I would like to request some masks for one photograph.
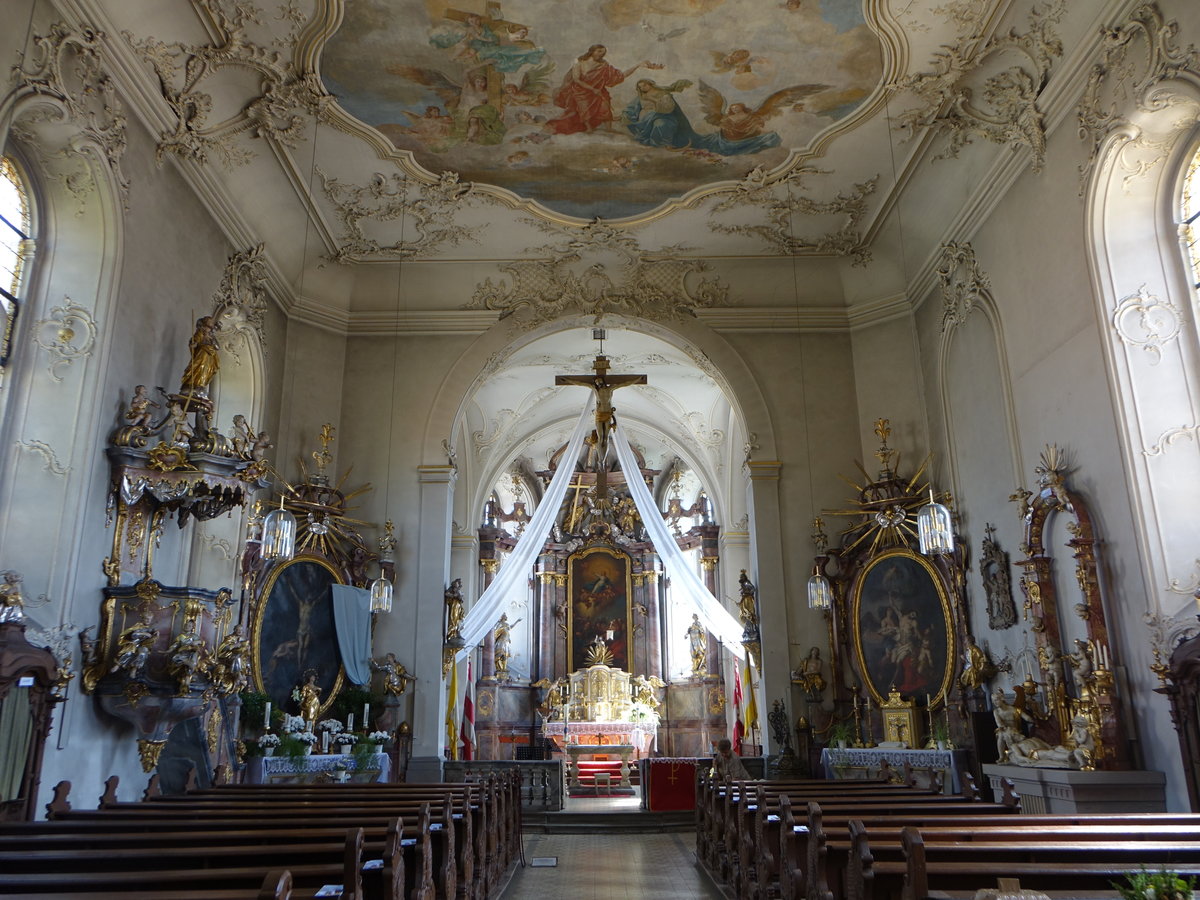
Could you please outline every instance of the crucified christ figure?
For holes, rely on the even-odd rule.
[[[647,375],[608,375],[609,359],[603,355],[598,355],[594,361],[594,373],[578,375],[560,375],[555,378],[555,385],[575,385],[591,387],[596,393],[595,425],[596,471],[595,504],[597,508],[607,508],[607,470],[606,463],[609,446],[609,435],[614,423],[614,408],[612,404],[612,394],[615,389],[630,385],[647,383]]]

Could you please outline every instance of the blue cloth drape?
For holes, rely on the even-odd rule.
[[[361,685],[368,683],[370,675],[371,630],[370,593],[366,589],[344,585],[334,584],[332,588],[334,618],[339,648],[346,673],[351,683]]]

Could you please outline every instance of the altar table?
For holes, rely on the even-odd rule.
[[[886,759],[890,766],[897,771],[902,770],[905,762],[915,769],[941,769],[948,777],[945,782],[947,792],[956,794],[962,791],[959,772],[966,764],[966,750],[865,748],[827,748],[822,750],[821,764],[826,778],[833,779],[844,776],[846,770],[855,770],[858,778],[869,777],[870,771],[878,769],[882,761]]]
[[[626,788],[632,787],[629,764],[634,748],[632,745],[612,745],[606,744],[600,745],[568,744],[565,749],[571,759],[569,777],[569,786],[573,788],[580,788],[578,763],[581,755],[594,756],[618,755],[621,761],[619,786]]]
[[[568,745],[587,739],[587,743],[592,743],[591,738],[595,738],[595,743],[599,745],[632,745],[639,758],[649,752],[657,732],[655,728],[636,723],[607,723],[580,721],[564,723],[560,721],[546,723],[543,728],[544,734],[549,737],[562,739],[558,743]]]
[[[293,760],[287,756],[257,757],[247,761],[247,782],[252,784],[273,783],[308,783],[328,778],[336,781],[340,776],[340,769],[345,769],[347,781],[358,783],[388,781],[390,759],[386,753],[374,753],[365,757],[360,770],[357,758],[349,754],[316,754]]]

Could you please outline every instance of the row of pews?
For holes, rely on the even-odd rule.
[[[322,896],[356,900],[486,900],[499,896],[521,854],[520,780],[511,772],[464,784],[366,784],[230,785],[219,771],[212,788],[197,790],[191,777],[185,794],[162,796],[154,776],[139,802],[120,801],[117,796],[118,778],[109,778],[97,809],[72,808],[69,781],[57,784],[44,821],[0,824],[0,896],[45,900],[51,896],[70,900],[306,900]]]
[[[901,782],[892,784],[886,771],[880,781],[807,780],[718,783],[701,772],[697,784],[696,858],[728,895],[743,900],[912,900],[973,898],[980,889],[1071,891],[1071,896],[1118,897],[1113,884],[1143,866],[1200,876],[1200,814],[1059,815],[1022,816],[1010,782],[998,804],[982,801],[969,775],[962,796],[944,795],[936,774],[929,789],[917,788],[909,770]]]

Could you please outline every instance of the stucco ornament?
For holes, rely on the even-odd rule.
[[[1062,45],[1053,28],[1063,17],[1066,5],[1060,0],[1049,7],[1035,7],[1029,16],[1027,32],[1020,33],[1015,29],[993,37],[978,48],[975,36],[967,35],[936,53],[930,61],[930,71],[913,74],[890,85],[893,90],[912,92],[921,102],[918,107],[900,114],[896,126],[913,134],[925,129],[948,136],[948,147],[934,159],[956,158],[962,148],[978,137],[1003,145],[1024,145],[1030,150],[1032,171],[1040,172],[1044,162],[1046,143],[1044,117],[1037,102],[1048,81],[1053,62],[1062,55]]]
[[[234,142],[239,134],[268,138],[293,149],[299,144],[308,116],[318,116],[332,99],[312,72],[302,71],[280,51],[293,48],[305,22],[292,2],[280,7],[281,18],[291,23],[284,37],[271,39],[267,45],[256,43],[249,32],[252,25],[263,26],[263,11],[245,0],[194,0],[199,12],[206,17],[214,38],[209,44],[166,43],[151,37],[139,40],[128,31],[122,33],[144,62],[152,68],[158,80],[160,92],[175,119],[175,126],[160,135],[157,148],[159,161],[169,154],[203,164],[214,154],[227,166],[245,164],[253,157],[251,150]],[[261,78],[262,92],[238,109],[221,110],[213,95],[200,87],[223,69],[244,69]]]
[[[213,298],[213,309],[218,318],[217,339],[221,349],[236,356],[239,342],[238,337],[253,331],[262,345],[264,341],[264,318],[267,305],[267,284],[269,276],[264,257],[264,244],[260,243],[251,249],[235,253],[231,256],[223,274],[221,282]]]
[[[849,193],[838,193],[834,197],[821,200],[815,199],[807,182],[814,176],[834,174],[809,165],[794,170],[782,178],[771,180],[756,168],[710,211],[709,226],[715,232],[756,238],[771,250],[787,256],[849,256],[855,265],[865,265],[872,258],[860,228],[866,209],[866,200],[876,189],[878,175],[853,186]],[[730,223],[721,221],[722,215],[749,206],[761,210],[767,220],[765,224]],[[812,233],[797,232],[793,220],[795,213],[811,218],[816,224]],[[840,219],[840,225],[822,233],[823,222],[829,218]]]
[[[55,451],[52,446],[43,441],[34,439],[23,441],[15,441],[14,445],[20,448],[36,454],[42,457],[44,470],[60,477],[65,477],[70,473],[71,467],[60,462]]]
[[[1169,149],[1182,131],[1193,127],[1200,104],[1179,94],[1155,89],[1164,82],[1183,77],[1195,82],[1200,76],[1200,52],[1193,44],[1182,49],[1177,46],[1178,22],[1166,20],[1156,3],[1140,3],[1125,21],[1103,32],[1101,58],[1093,67],[1077,111],[1080,137],[1089,145],[1087,161],[1080,166],[1082,195],[1101,155],[1101,149],[1112,134],[1122,136],[1115,149],[1118,164],[1128,173],[1125,182],[1144,175],[1165,160]],[[1142,116],[1136,124],[1131,118],[1137,113],[1159,112],[1172,107],[1186,107],[1192,114],[1164,118],[1165,132],[1152,133],[1146,130],[1151,118]]]
[[[1161,361],[1163,348],[1180,334],[1181,314],[1180,309],[1168,300],[1152,295],[1144,283],[1137,292],[1121,299],[1112,315],[1112,325],[1122,342],[1128,346],[1139,347],[1147,354],[1151,365],[1156,365]]]
[[[1200,441],[1200,425],[1191,424],[1174,427],[1161,432],[1154,445],[1142,450],[1143,456],[1150,457],[1161,456],[1173,445],[1181,440]]]
[[[468,240],[476,240],[479,228],[453,224],[454,215],[461,206],[474,198],[472,184],[460,182],[454,173],[447,172],[434,182],[413,182],[401,175],[375,173],[366,185],[352,185],[329,175],[318,166],[315,171],[322,181],[325,196],[334,207],[335,215],[344,229],[331,259],[341,264],[368,259],[405,259],[416,255],[433,253],[446,246],[457,246]],[[390,223],[401,219],[401,231],[413,235],[407,241],[403,232],[393,244],[370,236],[364,226],[371,223]]]
[[[63,381],[62,370],[77,360],[89,357],[94,349],[97,332],[97,325],[90,311],[74,302],[68,296],[62,305],[52,308],[49,316],[36,322],[32,329],[32,341],[50,356],[48,371],[52,379],[59,384]]]
[[[990,280],[978,265],[972,245],[968,242],[949,242],[943,245],[937,265],[936,272],[942,288],[943,302],[942,332],[946,332],[950,326],[963,326],[979,300],[990,295]]]
[[[709,269],[703,261],[681,257],[689,248],[677,245],[646,252],[631,233],[597,221],[576,230],[551,223],[531,220],[527,223],[547,232],[564,235],[562,241],[528,250],[536,259],[516,261],[500,269],[513,281],[484,279],[464,309],[493,309],[511,317],[518,328],[530,328],[574,312],[597,316],[609,313],[628,315],[656,321],[675,321],[702,308],[728,305],[728,288],[717,278],[696,278]]]
[[[28,113],[17,112],[16,118],[27,123],[69,121],[79,128],[66,149],[44,155],[44,160],[63,160],[70,168],[64,171],[51,171],[82,203],[93,186],[84,161],[89,155],[104,164],[110,171],[124,203],[128,202],[129,180],[120,167],[127,144],[126,126],[127,118],[105,65],[103,49],[106,34],[87,24],[76,27],[60,22],[51,26],[48,34],[32,36],[32,51],[14,71],[15,84],[9,96],[16,105],[31,100],[34,108]],[[14,125],[13,132],[20,135],[39,153],[43,152],[32,130]]]

